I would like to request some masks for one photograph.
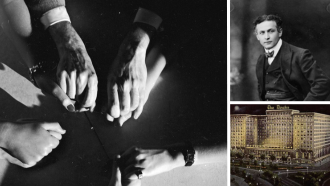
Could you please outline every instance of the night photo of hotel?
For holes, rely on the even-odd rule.
[[[245,182],[249,182],[253,185],[262,184],[262,179],[257,179],[262,177],[267,181],[273,185],[290,185],[296,182],[299,186],[299,179],[301,179],[300,185],[305,185],[305,182],[312,183],[311,179],[307,180],[308,176],[315,176],[315,184],[320,185],[324,178],[328,175],[327,170],[330,165],[330,114],[326,106],[322,105],[292,105],[288,106],[276,105],[231,105],[230,126],[231,174],[237,175],[245,178]],[[271,172],[271,174],[267,172],[265,176],[265,171]],[[307,174],[318,174],[316,175],[305,175]],[[241,174],[236,173],[241,171]]]

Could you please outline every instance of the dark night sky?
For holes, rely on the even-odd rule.
[[[330,105],[290,105],[273,104],[253,105],[246,105],[236,104],[232,104],[230,107],[230,113],[233,114],[249,114],[262,115],[266,114],[267,106],[270,105],[276,109],[276,106],[278,105],[282,106],[286,106],[290,108],[291,109],[299,110],[301,112],[316,112],[324,114],[329,114],[330,116]],[[236,106],[236,110],[235,108]]]

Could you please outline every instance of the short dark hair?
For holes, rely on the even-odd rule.
[[[277,26],[278,31],[280,31],[281,28],[282,30],[281,24],[282,26],[282,21],[280,17],[279,16],[270,14],[271,15],[263,15],[256,18],[253,23],[254,27],[254,31],[255,30],[256,26],[261,23],[265,21],[275,21]]]

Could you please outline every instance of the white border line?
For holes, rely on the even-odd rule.
[[[230,181],[230,113],[230,105],[324,105],[329,104],[329,110],[330,108],[330,101],[310,101],[306,102],[300,101],[283,101],[285,102],[271,101],[267,102],[261,101],[230,101],[230,0],[227,0],[227,185],[230,186],[231,182]]]
[[[231,182],[230,181],[230,122],[229,124],[230,120],[230,0],[227,0],[227,185],[230,186]]]

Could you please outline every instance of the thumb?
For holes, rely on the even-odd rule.
[[[59,99],[62,104],[68,111],[73,112],[75,111],[75,109],[74,105],[71,100],[61,88],[53,81],[44,75],[39,75],[35,76],[35,80],[36,80],[38,85],[41,89],[42,90],[49,94],[53,95],[54,96],[58,99]]]
[[[42,123],[41,126],[43,128],[48,131],[53,131],[57,132],[61,134],[64,134],[66,131],[58,124],[60,123],[54,122],[44,122],[46,123]]]
[[[15,164],[24,168],[28,168],[33,166],[37,163],[35,162],[30,164],[26,164],[24,163],[20,160],[19,159],[12,156],[6,152],[2,149],[0,147],[0,159],[4,159],[13,164]]]
[[[121,174],[120,170],[118,166],[118,162],[120,157],[120,155],[117,155],[114,161],[113,160],[112,173],[111,179],[109,185],[110,186],[122,186],[121,181]]]

